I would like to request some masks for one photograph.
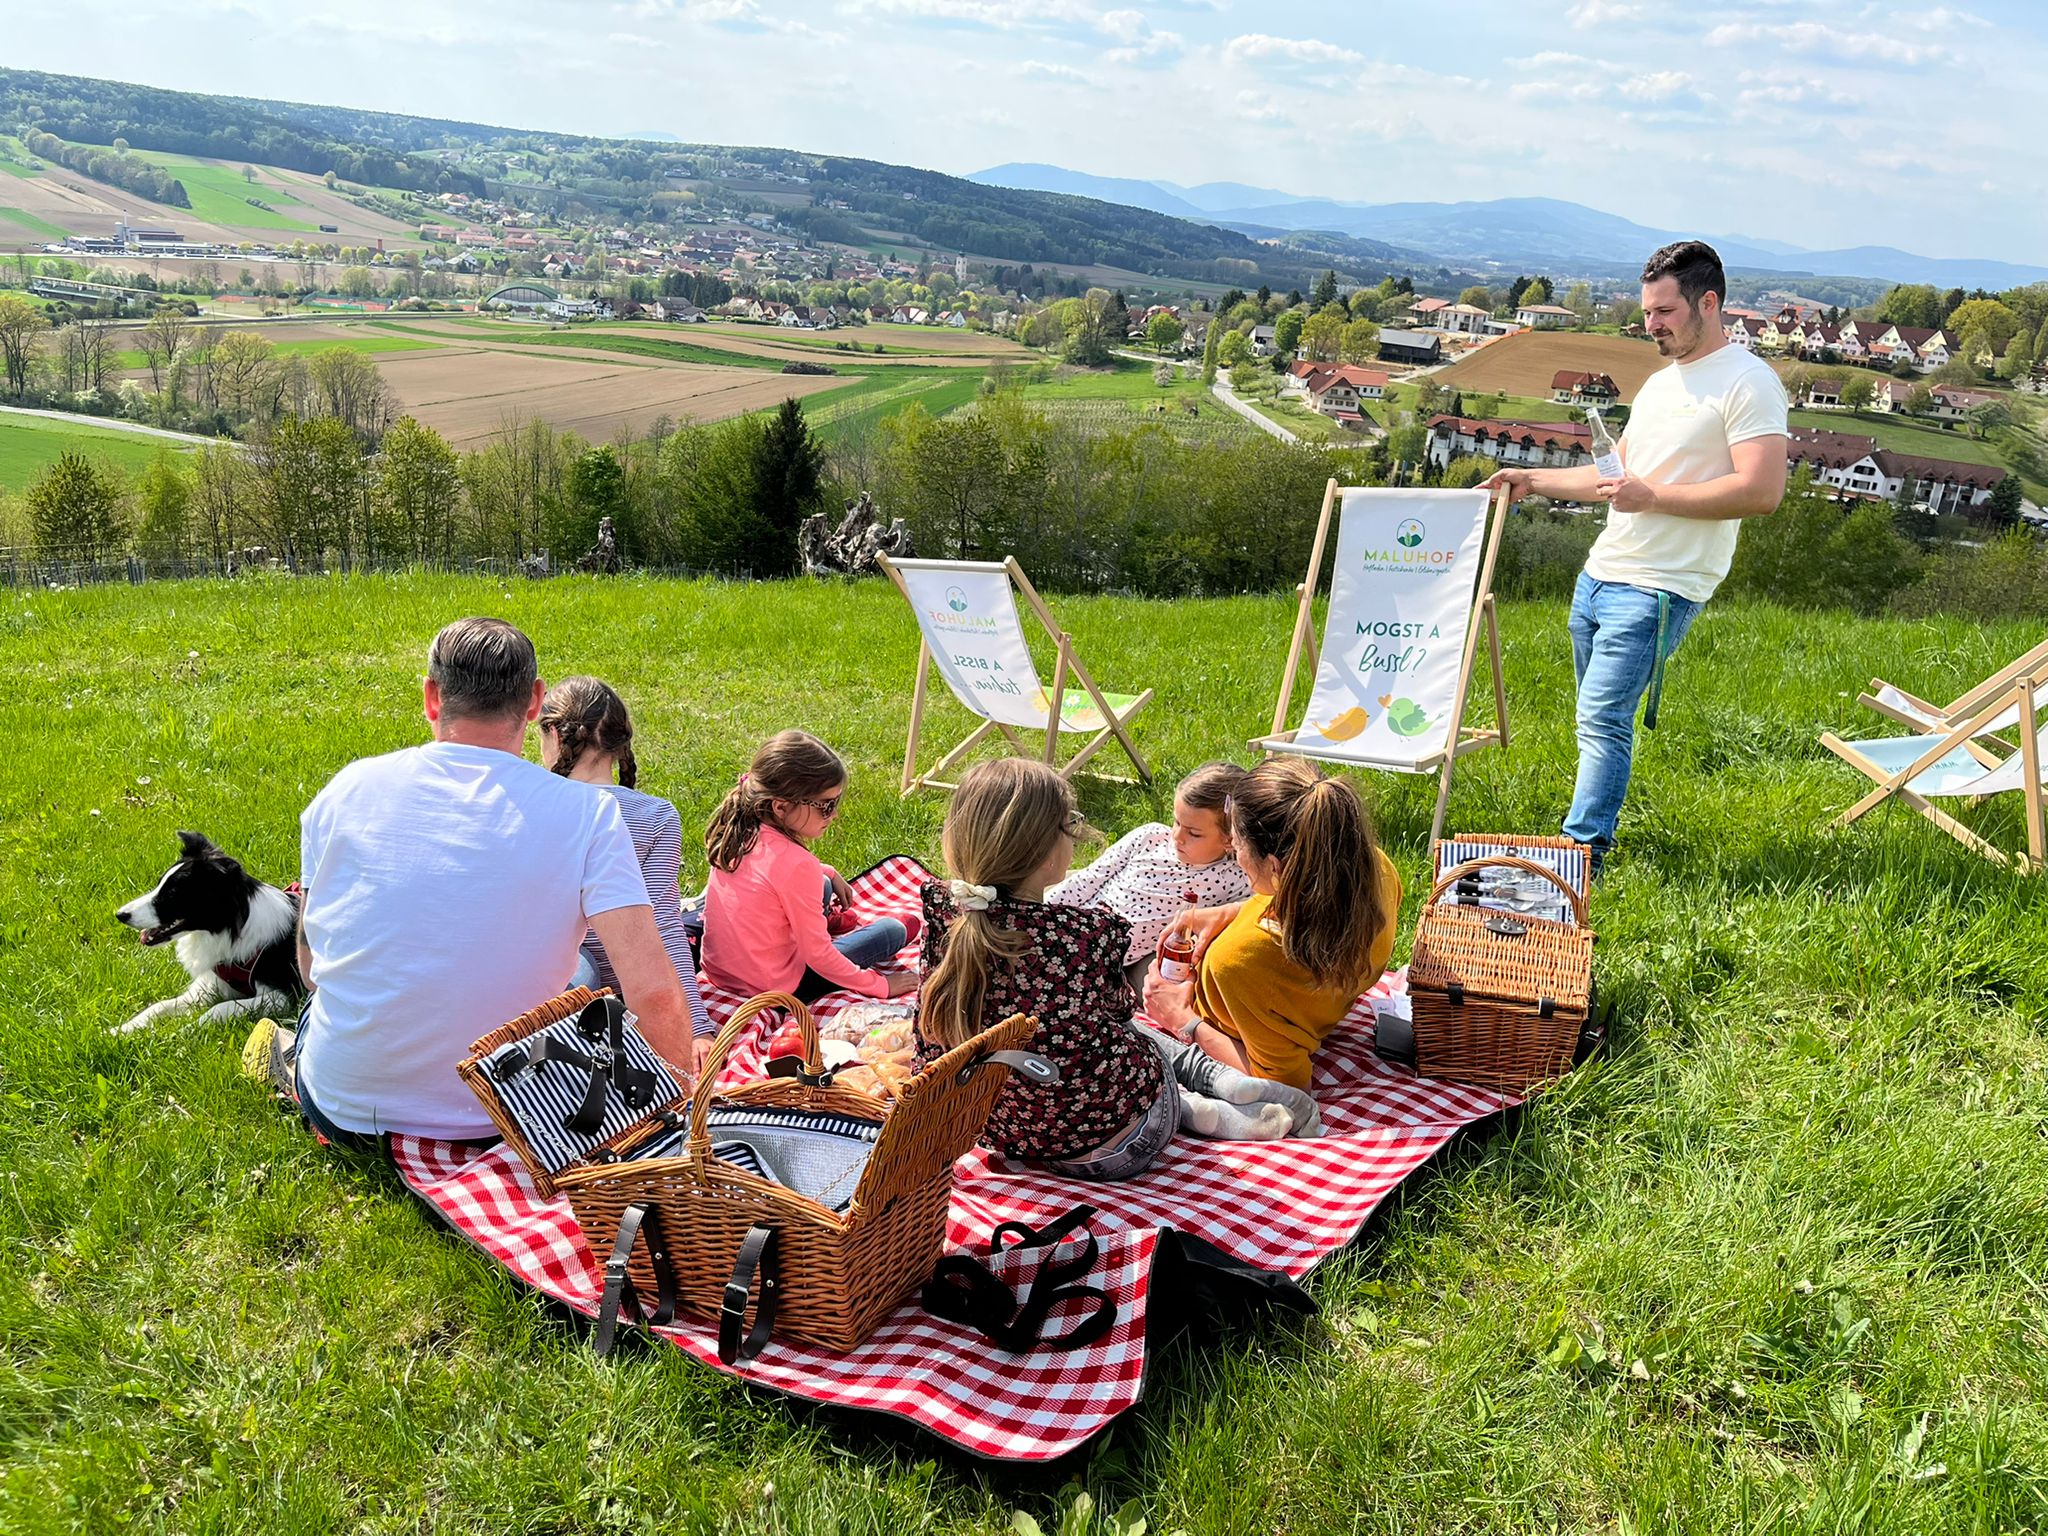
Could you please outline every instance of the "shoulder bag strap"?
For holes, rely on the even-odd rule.
[[[779,1299],[779,1282],[776,1272],[777,1235],[773,1228],[758,1224],[749,1229],[738,1250],[732,1274],[725,1286],[719,1316],[719,1358],[726,1366],[758,1354],[770,1337]],[[757,1273],[759,1282],[754,1326],[742,1336],[746,1311],[754,1295]]]

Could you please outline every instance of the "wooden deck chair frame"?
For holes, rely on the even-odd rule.
[[[1833,819],[1830,828],[1846,827],[1892,798],[1900,800],[1958,842],[1998,864],[2039,871],[2048,868],[2048,815],[2044,815],[2041,751],[2036,699],[2048,692],[2048,658],[2036,671],[2008,677],[1989,693],[1972,689],[1976,708],[1939,734],[1926,734],[1927,748],[1904,769],[1887,775],[1856,751],[1856,744],[1826,731],[1820,743],[1876,783],[1876,787]],[[2021,766],[2027,853],[2010,856],[1908,787],[1915,778],[1959,746],[1982,763],[1977,734],[1992,719],[2016,703],[2023,726],[2016,750]],[[1986,768],[2005,766],[1995,756]]]
[[[1498,490],[1488,510],[1481,562],[1465,637],[1445,749],[1418,761],[1415,773],[1438,772],[1439,788],[1431,828],[1431,846],[1442,838],[1456,760],[1478,750],[1509,745],[1508,711],[1495,599],[1490,586],[1510,505],[1506,487]],[[1314,630],[1312,608],[1340,487],[1333,477],[1327,484],[1304,582],[1296,587],[1297,607],[1290,648],[1268,736],[1252,740],[1248,746],[1269,755],[1290,751],[1299,730],[1286,728],[1304,655],[1311,684],[1321,661]],[[1463,722],[1483,628],[1495,710],[1493,727],[1470,727]]]
[[[1973,713],[1984,699],[1998,692],[2023,675],[2043,673],[2048,667],[2048,638],[1998,670],[1946,706],[1933,704],[1883,679],[1872,677],[1869,691],[1859,696],[1859,703],[1896,722],[1920,732],[1952,725]],[[1986,732],[1962,744],[1986,768],[1998,766],[2002,759],[1986,745],[1987,737],[1992,744],[2016,751],[2018,742],[2006,742],[2000,733]],[[1922,712],[1920,717],[1894,706],[1881,696],[1888,689],[1905,700],[1908,705]]]
[[[957,790],[958,783],[943,778],[992,733],[1000,734],[1018,757],[1037,757],[1070,781],[1111,741],[1120,745],[1136,770],[1137,778],[1090,770],[1089,776],[1119,783],[1151,784],[1151,770],[1128,733],[1127,726],[1154,697],[1150,687],[1138,694],[1121,714],[1112,709],[1105,695],[1075,651],[1070,633],[1065,632],[1014,556],[1001,561],[1015,595],[1020,597],[1055,645],[1054,677],[1046,696],[1053,701],[1041,750],[1034,753],[1019,733],[1020,728],[987,717],[926,773],[917,770],[929,679],[935,666],[922,624],[901,788],[904,797],[920,789]],[[1106,724],[1063,764],[1057,761],[1064,701],[1070,675],[1087,692]],[[915,606],[902,575],[886,555],[876,558],[908,605]]]

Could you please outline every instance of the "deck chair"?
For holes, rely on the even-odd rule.
[[[2044,764],[2048,764],[2048,724],[2043,724],[2042,711],[2048,708],[2048,662],[2037,672],[2022,673],[1980,700],[1975,711],[1941,729],[1902,737],[1846,741],[1829,731],[1820,737],[1823,745],[1875,782],[1876,787],[1833,820],[1831,826],[1847,826],[1889,799],[1899,799],[1966,846],[2000,864],[2015,863],[2020,869],[2041,869],[2048,858],[2048,824],[2044,824]],[[2027,853],[2011,858],[1984,838],[1930,803],[1933,798],[1964,798],[1973,801],[2014,790],[2023,793]],[[2007,717],[2019,727],[2019,744],[2008,756],[1985,764],[1982,737],[1993,721]]]
[[[1136,769],[1138,780],[1101,775],[1118,781],[1151,783],[1150,769],[1128,734],[1127,725],[1153,697],[1152,689],[1134,696],[1101,690],[1014,557],[992,563],[882,558],[878,560],[914,612],[921,638],[901,789],[905,796],[922,787],[951,791],[958,785],[943,778],[991,733],[1000,734],[1019,756],[1036,756],[1070,779],[1112,741],[1120,745]],[[917,768],[929,676],[933,670],[980,724],[926,773]],[[1026,642],[1016,599],[1020,595],[1055,646],[1054,681],[1049,689],[1042,683]],[[1058,759],[1061,733],[1094,733],[1063,765]],[[1043,731],[1042,749],[1034,754],[1017,731]]]
[[[1508,510],[1507,491],[1339,488],[1333,478],[1326,489],[1304,584],[1300,585],[1291,645],[1269,733],[1250,742],[1254,750],[1406,774],[1437,774],[1440,782],[1430,839],[1441,839],[1456,760],[1477,750],[1508,745],[1507,705],[1491,579]],[[1464,718],[1482,630],[1486,638],[1494,705],[1492,727],[1468,727]],[[1332,518],[1341,498],[1335,566],[1321,647],[1312,638],[1312,607]],[[1286,728],[1303,657],[1313,676],[1310,698],[1297,727]]]
[[[2048,639],[2012,661],[1946,706],[1932,704],[1882,679],[1872,678],[1870,691],[1859,696],[1860,703],[1897,722],[1924,733],[1943,730],[1974,713],[1980,703],[2024,673],[2041,673],[2048,665]],[[2016,744],[2003,739],[2018,723],[2018,706],[2013,704],[1978,729],[1963,748],[1988,769],[2004,761],[1991,746],[2001,747],[2009,757]]]

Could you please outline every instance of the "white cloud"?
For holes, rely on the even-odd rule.
[[[871,12],[917,19],[975,25],[998,30],[1013,30],[1059,23],[1089,23],[1095,18],[1095,7],[1082,0],[855,0],[846,8],[854,14]]]
[[[1365,57],[1356,51],[1317,39],[1300,39],[1279,37],[1266,34],[1244,34],[1229,40],[1222,52],[1227,63],[1238,65],[1261,61],[1316,65],[1363,63]]]
[[[1568,20],[1573,27],[1582,29],[1610,22],[1633,21],[1643,16],[1643,6],[1626,0],[1577,0],[1568,13]]]
[[[1520,71],[1547,69],[1606,69],[1605,65],[1583,55],[1565,52],[1547,50],[1522,58],[1508,60],[1510,67]]]
[[[1069,66],[1035,60],[1026,60],[1016,66],[1013,73],[1022,78],[1044,80],[1096,89],[1104,88],[1098,82],[1080,70]]]
[[[1708,34],[1707,43],[1717,47],[1762,42],[1798,54],[1849,63],[1892,65],[1911,67],[1956,61],[1954,51],[1940,45],[1913,43],[1879,33],[1846,31],[1814,21],[1790,23],[1737,22],[1720,25]]]
[[[1257,123],[1281,122],[1286,120],[1286,113],[1270,96],[1254,91],[1239,91],[1236,96],[1232,109],[1232,115],[1242,120]]]
[[[1928,10],[1906,10],[1896,13],[1892,19],[1904,26],[1926,32],[1953,32],[1966,27],[1986,28],[1992,25],[1988,20],[1972,13],[1942,6]]]
[[[1538,102],[1547,101],[1580,102],[1596,99],[1604,93],[1604,84],[1589,80],[1549,80],[1520,83],[1511,86],[1508,93],[1511,100],[1522,102]]]
[[[1618,88],[1622,95],[1632,100],[1647,102],[1664,102],[1690,92],[1692,81],[1689,75],[1680,71],[1667,70],[1638,75],[1622,82]]]

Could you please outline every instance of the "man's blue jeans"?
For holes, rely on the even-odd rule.
[[[1579,754],[1574,800],[1563,825],[1564,835],[1592,846],[1596,865],[1614,844],[1617,823],[1630,778],[1636,710],[1652,678],[1658,637],[1658,594],[1654,589],[1601,581],[1580,573],[1569,618],[1577,683],[1577,739]],[[1666,659],[1675,652],[1702,604],[1670,593],[1663,645]]]

